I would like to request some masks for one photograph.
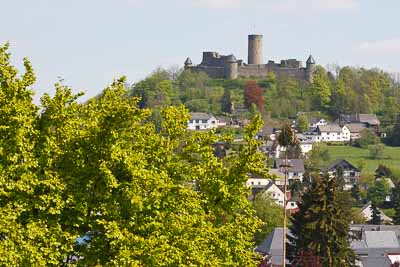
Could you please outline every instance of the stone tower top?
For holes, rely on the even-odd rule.
[[[256,64],[260,65],[263,64],[263,35],[259,35],[253,34],[248,36],[248,64]]]
[[[306,64],[308,65],[311,64],[315,64],[315,61],[312,55],[311,54],[307,60]]]
[[[184,61],[185,66],[191,66],[192,64],[192,62],[189,56],[185,61],[185,63]]]

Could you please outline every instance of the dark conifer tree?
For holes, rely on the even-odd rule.
[[[300,210],[292,218],[292,224],[288,238],[290,244],[288,244],[288,259],[295,263],[297,258],[301,256],[301,253],[307,252],[320,259],[323,266],[355,266],[356,255],[350,247],[349,236],[349,231],[350,217],[343,199],[344,195],[336,177],[325,176],[315,178],[311,187],[303,196],[303,202],[299,206]]]
[[[394,206],[395,214],[393,219],[393,223],[396,225],[400,225],[400,185],[399,182],[393,190],[392,195],[393,208]]]
[[[373,201],[370,208],[372,212],[372,217],[370,221],[367,223],[374,225],[380,225],[381,223],[381,213],[378,208],[376,204]]]

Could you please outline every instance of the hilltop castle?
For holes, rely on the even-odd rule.
[[[306,63],[306,67],[302,67],[302,62],[295,59],[291,59],[283,60],[279,63],[269,60],[265,65],[263,59],[263,35],[248,35],[248,64],[244,63],[243,60],[237,60],[233,54],[226,56],[220,55],[216,52],[203,52],[203,58],[200,64],[194,66],[190,58],[187,58],[184,64],[185,69],[189,69],[195,71],[202,71],[208,74],[209,77],[216,78],[235,79],[239,77],[265,77],[268,72],[272,72],[279,76],[292,76],[299,80],[303,81],[312,82],[313,74],[315,70],[315,59],[310,55]]]

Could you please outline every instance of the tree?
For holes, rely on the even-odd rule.
[[[355,146],[362,148],[368,148],[369,145],[374,145],[379,143],[380,141],[379,139],[371,129],[363,129],[361,133],[361,137],[355,141]]]
[[[262,227],[260,228],[260,232],[257,232],[255,238],[257,244],[262,243],[267,235],[273,231],[277,227],[281,227],[283,220],[283,208],[274,202],[269,195],[264,192],[261,192],[255,196],[254,203],[253,201],[253,206],[256,212],[256,216],[262,221]]]
[[[387,139],[387,143],[392,146],[400,146],[400,114],[398,114],[396,122],[394,125],[392,130],[390,134]]]
[[[393,218],[393,224],[398,225],[400,225],[400,186],[398,182],[392,192],[392,196],[391,198],[393,203],[394,211],[395,209],[395,214]]]
[[[287,154],[288,158],[293,159],[297,159],[301,158],[303,154],[302,155],[302,150],[300,146],[300,144],[296,143],[298,144],[292,145],[287,147]]]
[[[354,184],[351,190],[351,194],[352,198],[356,201],[357,204],[359,202],[361,198],[360,195],[360,190],[358,184]]]
[[[380,163],[375,171],[375,177],[377,178],[381,178],[385,177],[390,178],[393,176],[391,169],[385,165],[381,164]]]
[[[224,89],[224,93],[221,99],[221,111],[228,113],[232,113],[233,112],[232,107],[231,91],[229,89],[225,88]]]
[[[309,128],[309,122],[307,117],[303,115],[302,115],[298,117],[297,125],[298,131],[302,133],[307,131]]]
[[[1,47],[0,52],[0,206],[1,213],[0,266],[65,266],[65,261],[74,257],[80,266],[127,266],[228,265],[251,266],[257,262],[257,256],[253,253],[255,232],[261,224],[247,198],[248,190],[244,185],[249,173],[266,175],[263,155],[257,149],[260,144],[254,137],[263,122],[258,115],[245,130],[246,144],[222,159],[215,156],[212,144],[222,140],[212,132],[187,132],[188,113],[184,107],[166,107],[161,110],[161,126],[158,133],[149,118],[151,111],[138,106],[139,98],[127,97],[124,77],[116,80],[99,96],[83,104],[78,103],[79,94],[75,96],[70,88],[57,84],[54,97],[45,94],[39,107],[32,102],[32,92],[29,88],[34,83],[34,73],[29,62],[25,61],[26,72],[19,78],[14,67],[10,65],[7,47]],[[77,244],[77,237],[85,237],[85,241]]]
[[[377,145],[372,145],[368,146],[370,157],[373,159],[379,159],[383,158],[384,154],[385,146],[384,144],[375,144]]]
[[[255,104],[260,112],[264,112],[264,102],[263,89],[258,85],[256,81],[252,80],[251,80],[246,83],[244,93],[244,98],[245,106],[249,109],[253,103],[254,104]]]
[[[348,200],[343,198],[340,187],[337,183],[335,177],[329,177],[328,175],[323,177],[315,177],[314,181],[310,189],[303,194],[302,203],[299,204],[299,212],[293,215],[291,220],[292,224],[290,228],[291,233],[288,237],[289,241],[288,245],[289,249],[288,258],[290,260],[296,259],[302,252],[308,252],[320,259],[322,266],[355,266],[356,255],[350,247],[349,234],[349,230],[350,218],[348,208],[345,203]]]
[[[309,88],[310,90],[310,94],[314,110],[323,110],[328,109],[330,104],[331,90],[331,85],[327,74],[324,68],[320,66],[317,66],[316,70],[313,75],[313,81]]]
[[[367,223],[374,225],[380,225],[382,220],[381,217],[381,213],[378,208],[374,202],[372,202],[370,208],[372,212],[372,216],[370,221]]]
[[[291,192],[291,194],[292,196],[298,194],[302,191],[303,187],[303,185],[301,181],[299,180],[294,180],[291,184],[290,182],[289,188]]]
[[[390,193],[391,190],[389,185],[385,179],[381,179],[376,181],[375,181],[374,185],[368,188],[367,197],[370,201],[379,206],[385,202],[386,198]]]
[[[315,143],[312,149],[308,154],[307,164],[310,169],[315,170],[321,170],[326,166],[329,161],[331,157],[329,152],[328,147],[325,143]]]

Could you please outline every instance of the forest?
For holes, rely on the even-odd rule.
[[[211,79],[204,73],[195,73],[190,71],[158,69],[145,79],[132,85],[129,91],[129,95],[141,97],[140,106],[152,108],[161,107],[167,105],[175,105],[184,104],[191,112],[209,112],[215,115],[228,115],[233,112],[232,107],[243,107],[249,112],[240,114],[245,116],[251,114],[252,109],[251,105],[255,104],[258,110],[266,117],[278,120],[285,120],[289,118],[296,118],[299,112],[313,112],[329,119],[336,119],[339,114],[372,113],[377,114],[384,128],[391,126],[395,123],[397,114],[400,110],[400,85],[398,76],[379,69],[369,69],[353,67],[329,67],[335,71],[328,71],[321,66],[317,66],[312,83],[302,83],[292,77],[276,77],[272,72],[263,78],[252,78],[232,80],[216,79]]]

